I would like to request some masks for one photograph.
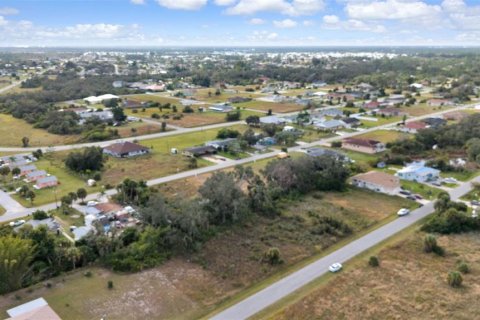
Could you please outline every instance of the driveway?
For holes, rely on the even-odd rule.
[[[1,190],[0,191],[0,204],[7,212],[7,214],[10,213],[22,212],[25,211],[25,207],[24,207],[19,203],[13,199],[10,195],[5,192]]]

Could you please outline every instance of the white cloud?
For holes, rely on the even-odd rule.
[[[416,0],[384,0],[386,1],[360,2],[347,3],[345,10],[350,18],[362,20],[368,19],[379,20],[396,20],[429,17],[437,15],[443,11],[439,5],[430,5],[424,2]]]
[[[283,19],[285,20],[277,21],[273,21],[274,26],[278,28],[292,28],[296,26],[297,26],[297,22],[293,20],[289,19]]]
[[[232,15],[246,15],[264,11],[279,12],[286,15],[296,16],[303,15],[312,15],[324,8],[324,0],[295,0],[291,1],[283,0],[240,0],[236,5],[227,9],[226,12]]]
[[[232,5],[237,1],[235,0],[214,0],[215,4],[219,5],[220,6],[227,6]]]
[[[265,23],[265,20],[258,18],[253,18],[249,20],[248,23],[252,25],[261,25]]]
[[[304,26],[311,26],[315,25],[315,22],[311,20],[304,20],[303,23]]]
[[[387,31],[383,25],[366,23],[360,20],[354,19],[349,19],[345,21],[340,20],[339,16],[331,15],[327,15],[323,17],[323,22],[322,27],[325,29],[337,30],[360,31],[370,32],[377,33],[383,33]]]
[[[145,4],[145,0],[130,0],[131,3],[137,5],[141,5]]]
[[[162,6],[170,9],[191,10],[197,10],[204,6],[207,2],[207,0],[157,0],[157,3]]]
[[[19,10],[15,8],[9,7],[4,7],[0,8],[0,15],[15,15],[19,13]]]
[[[3,26],[7,25],[8,23],[8,21],[2,16],[0,16],[0,27]]]
[[[442,3],[442,7],[448,16],[453,25],[457,28],[463,30],[480,30],[480,6],[469,6],[462,0],[444,0]]]
[[[278,38],[278,34],[274,32],[264,31],[266,30],[262,31],[254,31],[251,35],[247,37],[248,39],[249,40],[253,42],[262,42],[260,43],[270,42],[275,40]]]

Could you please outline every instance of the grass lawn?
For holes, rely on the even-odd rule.
[[[161,131],[161,127],[160,123],[159,125],[149,123],[139,122],[131,122],[124,125],[114,128],[118,130],[119,135],[123,138],[127,137],[138,136],[156,133]]]
[[[402,110],[408,113],[411,117],[415,117],[433,113],[442,111],[452,107],[436,107],[428,106],[427,103],[421,103],[417,105],[413,105],[409,107],[403,107]]]
[[[402,120],[402,117],[384,117],[386,118],[379,117],[375,117],[379,120],[377,121],[373,121],[361,120],[362,124],[361,128],[370,128],[379,126],[391,123],[397,122]]]
[[[270,308],[270,312],[254,318],[284,320],[289,319],[358,319],[362,318],[375,319],[473,319],[478,317],[477,288],[476,284],[480,281],[480,274],[476,271],[480,266],[480,253],[476,249],[480,244],[478,233],[471,233],[458,235],[440,236],[437,243],[447,251],[445,257],[440,257],[433,254],[426,254],[423,249],[424,233],[416,231],[417,226],[391,239],[364,254],[349,261],[341,273],[334,275],[330,274],[320,278],[310,285]],[[448,272],[456,269],[459,261],[465,261],[473,272],[463,275],[463,285],[459,288],[451,288],[446,281]],[[378,256],[381,267],[375,268],[370,267],[367,262],[371,255]]]
[[[467,181],[479,175],[480,173],[480,171],[475,171],[465,170],[467,171],[457,172],[441,172],[441,177],[446,178],[452,177],[458,180],[459,181]]]
[[[54,215],[55,218],[59,223],[63,229],[66,233],[73,237],[73,233],[70,231],[70,227],[73,226],[79,227],[85,225],[84,213],[80,212],[73,208],[67,208],[64,213],[63,209],[58,209],[49,211],[50,214]]]
[[[57,187],[38,190],[31,189],[35,191],[36,197],[34,200],[33,206],[37,206],[55,202],[55,197],[59,201],[62,196],[66,195],[70,192],[75,192],[82,187],[86,189],[88,193],[97,192],[101,190],[101,186],[91,187],[86,186],[86,179],[83,179],[79,176],[70,172],[65,166],[63,160],[68,153],[63,152],[59,153],[47,154],[42,159],[34,163],[39,170],[44,170],[48,173],[56,177],[60,183]],[[14,195],[13,197],[22,204],[27,207],[31,207],[31,203],[18,195]]]
[[[0,129],[1,145],[5,147],[21,147],[22,143],[21,141],[22,137],[28,137],[30,140],[29,145],[33,147],[38,146],[50,146],[74,143],[79,140],[80,136],[76,135],[57,135],[49,133],[46,130],[33,128],[33,126],[21,119],[16,119],[10,115],[0,114]]]
[[[401,186],[407,190],[408,190],[415,194],[419,194],[424,198],[428,200],[432,200],[436,198],[439,193],[443,191],[443,190],[436,188],[420,183],[412,181],[401,180]]]
[[[461,199],[467,201],[476,200],[480,200],[480,190],[474,190],[476,189],[472,190],[468,193],[461,197]]]
[[[142,109],[138,109],[137,113],[133,113],[133,109],[125,109],[127,115],[136,117],[152,119],[151,116],[155,113],[161,116],[166,115],[169,119],[158,119],[159,122],[165,121],[169,124],[187,128],[192,127],[204,126],[207,125],[226,122],[226,114],[212,111],[208,111],[198,112],[198,106],[193,106],[192,108],[197,112],[191,113],[183,113],[181,112],[183,108],[179,108],[177,113],[173,113],[171,109],[164,109],[161,113],[158,108],[148,108],[142,111]],[[264,114],[260,112],[256,112],[248,110],[240,110],[242,120],[251,115],[263,116]],[[174,114],[179,114],[183,117],[177,120],[173,119]]]
[[[334,134],[330,132],[326,132],[305,127],[304,127],[300,130],[304,130],[304,134],[297,140],[304,142],[310,143],[318,140],[321,139],[334,136],[336,134]]]
[[[226,92],[222,90],[220,95],[215,95],[216,88],[205,88],[203,89],[198,89],[194,97],[197,100],[203,101],[209,103],[221,103],[228,102],[228,99],[234,97],[241,97],[250,98],[254,99],[254,98],[262,96],[262,94],[253,92],[242,92],[240,91],[233,93]],[[209,92],[211,93],[209,96]]]
[[[132,95],[122,96],[123,99],[134,100],[132,101],[149,102],[157,102],[162,104],[171,103],[172,105],[176,105],[180,108],[181,106],[180,101],[178,98],[170,97],[165,95],[155,94],[139,94],[137,95]]]
[[[249,102],[234,104],[239,107],[263,111],[267,111],[270,109],[275,113],[285,113],[303,110],[304,106],[292,103],[281,103],[269,102],[254,100]]]
[[[414,137],[410,134],[393,130],[376,130],[378,131],[374,131],[370,132],[357,136],[357,138],[368,139],[377,140],[384,143],[393,142],[400,139],[408,139],[412,137]]]

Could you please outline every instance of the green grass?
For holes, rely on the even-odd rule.
[[[389,142],[393,142],[400,139],[407,139],[412,137],[412,135],[410,134],[397,131],[393,130],[378,130],[359,135],[358,134],[357,138],[367,139],[371,139],[379,141],[385,143]]]
[[[65,232],[71,236],[74,234],[70,231],[70,226],[75,226],[79,227],[85,225],[84,213],[80,212],[73,208],[66,208],[64,213],[64,210],[60,208],[61,209],[57,209],[49,211],[50,214],[54,215],[56,219],[59,223]]]
[[[443,191],[443,190],[425,185],[420,183],[411,181],[401,180],[401,186],[407,190],[408,190],[415,194],[420,194],[424,199],[431,200],[436,198],[439,193]]]
[[[480,190],[474,190],[476,189],[472,190],[468,193],[462,196],[461,199],[467,201],[476,200],[480,200]]]
[[[479,175],[480,173],[480,171],[474,171],[464,170],[466,171],[456,172],[441,172],[441,177],[446,178],[452,177],[459,181],[467,181]]]
[[[268,102],[256,100],[251,101],[242,103],[235,104],[234,106],[244,108],[259,110],[266,112],[270,109],[275,113],[284,113],[298,111],[303,110],[304,106],[292,103],[284,103]]]
[[[402,120],[402,117],[384,117],[386,118],[379,117],[375,117],[379,120],[377,121],[373,121],[361,120],[362,124],[361,128],[370,128],[379,126],[392,123],[397,122]]]
[[[6,211],[4,207],[2,206],[0,206],[0,216],[4,214],[5,214]]]

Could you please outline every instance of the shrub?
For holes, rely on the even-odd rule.
[[[438,246],[437,243],[436,237],[433,235],[429,234],[425,236],[424,241],[424,251],[427,253],[433,252],[434,248]]]
[[[466,274],[470,272],[470,269],[467,263],[463,261],[458,264],[457,269],[458,271],[464,274]]]
[[[463,279],[460,273],[456,271],[452,271],[448,273],[447,281],[450,286],[456,288],[456,287],[460,287],[462,285]]]
[[[151,116],[151,118],[156,119],[160,119],[160,115],[156,113],[153,113]]]
[[[89,278],[92,277],[92,272],[90,271],[86,271],[84,274],[84,276]]]
[[[283,261],[280,256],[280,252],[278,248],[272,247],[273,248],[269,248],[264,254],[264,258],[262,259],[272,265],[274,265],[281,264]]]
[[[369,259],[369,260],[368,264],[372,267],[378,267],[380,265],[379,260],[376,256],[371,256]]]
[[[109,289],[113,289],[113,281],[109,280],[107,283],[108,290]]]
[[[32,215],[33,219],[38,220],[42,220],[48,218],[48,214],[44,211],[40,210],[36,210]]]
[[[331,143],[331,147],[336,148],[341,148],[342,146],[342,142],[340,141],[334,141]]]

